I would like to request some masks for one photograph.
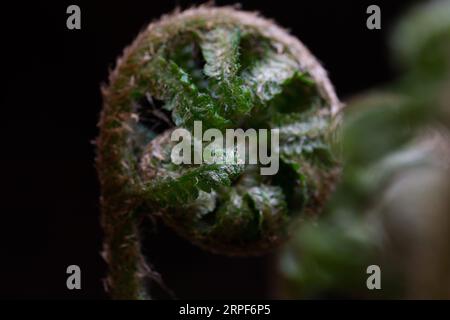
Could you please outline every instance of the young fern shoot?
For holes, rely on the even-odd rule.
[[[105,232],[104,255],[109,265],[108,289],[113,298],[134,299],[151,297],[145,287],[147,268],[140,249],[139,221],[144,214],[158,217],[183,237],[211,252],[229,255],[251,255],[262,254],[275,248],[285,240],[294,221],[318,214],[331,191],[339,171],[339,165],[332,147],[340,104],[323,68],[300,42],[278,26],[254,13],[243,12],[230,7],[212,7],[203,6],[166,16],[150,24],[124,52],[103,91],[104,103],[99,126],[97,166],[102,190],[101,204],[103,228]],[[191,132],[196,121],[201,121],[204,129],[216,129],[223,133],[226,129],[279,129],[279,171],[273,175],[261,175],[257,165],[234,163],[175,164],[170,155],[175,143],[170,138],[175,129],[183,128]],[[217,155],[225,151],[219,146],[214,151]]]

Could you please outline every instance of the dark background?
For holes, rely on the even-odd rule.
[[[113,68],[116,58],[146,24],[178,6],[185,8],[198,1],[73,1],[46,1],[0,3],[1,85],[0,95],[1,133],[0,157],[1,165],[0,298],[74,298],[107,299],[101,283],[107,268],[100,256],[102,233],[99,223],[99,190],[94,163],[95,149],[91,142],[97,135],[96,125],[101,107],[100,84],[106,81],[109,68]],[[259,1],[242,1],[242,9],[256,10],[273,19],[299,37],[323,63],[341,99],[392,79],[395,73],[390,66],[385,38],[399,15],[412,1]],[[174,235],[160,224],[153,235],[148,235],[145,250],[151,263],[162,273],[167,286],[175,291],[177,298],[273,298],[273,257],[231,259],[206,253]],[[66,287],[66,267],[72,264],[80,265],[82,272],[82,290],[69,291]],[[382,30],[367,30],[366,25],[366,7],[371,4],[379,4],[382,14]],[[81,8],[82,30],[66,30],[66,7],[77,3]],[[216,1],[217,5],[232,4],[237,1]]]

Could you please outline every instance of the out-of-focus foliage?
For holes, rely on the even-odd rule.
[[[391,44],[394,61],[403,68],[403,75],[395,82],[380,90],[375,90],[352,99],[346,108],[342,130],[342,151],[345,164],[341,181],[323,216],[315,222],[302,225],[282,255],[281,268],[288,295],[299,298],[329,297],[350,298],[450,298],[450,176],[449,172],[450,156],[449,127],[450,93],[450,1],[437,1],[413,8],[399,23],[391,39]],[[381,269],[381,290],[368,290],[366,280],[369,276],[365,269],[371,265],[378,265]]]

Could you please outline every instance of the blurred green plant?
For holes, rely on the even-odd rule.
[[[384,88],[363,94],[349,101],[345,111],[342,134],[342,154],[344,165],[342,180],[319,220],[301,225],[281,256],[280,266],[287,292],[290,297],[305,298],[450,298],[450,233],[449,172],[450,150],[448,137],[450,100],[450,1],[437,1],[414,7],[401,19],[391,38],[393,60],[404,72],[398,80]],[[371,264],[379,265],[382,272],[382,290],[368,290],[366,268]]]

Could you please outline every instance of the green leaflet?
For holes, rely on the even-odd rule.
[[[210,165],[205,165],[189,170],[181,175],[177,178],[168,177],[160,178],[150,182],[145,188],[145,193],[147,201],[151,204],[156,204],[163,207],[185,205],[192,202],[197,199],[199,195],[199,191],[203,191],[208,193],[223,186],[229,186],[233,180],[244,170],[244,166],[240,165],[212,164]]]
[[[313,164],[318,166],[329,167],[335,163],[329,147],[322,139],[317,138],[315,139],[299,139],[299,141],[295,143],[284,145],[280,148],[280,154],[291,161],[295,161],[298,162],[302,159],[306,159],[310,160]]]
[[[287,55],[275,53],[271,49],[267,49],[262,60],[257,61],[250,67],[243,71],[242,76],[245,84],[251,88],[258,101],[256,112],[257,116],[252,120],[256,123],[272,122],[274,117],[281,113],[285,113],[289,117],[291,116],[296,117],[296,113],[307,112],[310,110],[319,108],[324,104],[318,93],[314,82],[307,73],[299,72],[299,64]]]
[[[239,67],[238,59],[239,55],[238,48],[239,50],[240,34],[239,29],[229,30],[222,28],[217,28],[205,33],[202,37],[200,45],[202,50],[203,56],[206,62],[204,68],[204,72],[207,76],[220,79],[234,77]]]
[[[215,218],[215,223],[211,229],[211,233],[229,243],[241,244],[255,239],[259,233],[257,227],[254,211],[250,208],[249,203],[246,199],[234,189],[231,189],[225,196],[223,200],[223,204],[217,211]]]
[[[306,112],[311,109],[319,108],[323,104],[323,100],[317,92],[314,82],[308,74],[296,71],[291,78],[286,79],[282,84],[282,89],[280,93],[274,96],[270,103],[271,106],[284,113],[297,112]]]
[[[243,84],[243,82],[239,77],[234,79],[218,80],[212,79],[210,82],[210,87],[212,95],[221,107],[226,117],[232,119],[234,123],[239,121],[251,111],[254,106],[254,99],[251,90]]]
[[[203,70],[203,66],[205,62],[199,45],[195,40],[197,38],[192,35],[186,38],[188,39],[183,39],[179,45],[179,49],[172,52],[168,52],[166,58],[174,62],[182,69],[189,74],[194,84],[201,90],[205,90],[209,87],[208,81],[208,77],[204,74]]]
[[[323,116],[314,115],[310,113],[293,113],[289,114],[277,114],[273,116],[271,126],[279,129],[280,139],[280,155],[295,162],[301,162],[301,159],[309,159],[313,165],[328,167],[332,166],[336,161],[333,156],[328,142],[327,136],[329,125],[329,119]]]
[[[257,63],[261,61],[269,52],[273,51],[270,40],[262,36],[258,36],[254,34],[247,33],[241,36],[239,56],[240,68],[239,72],[242,74],[246,71],[250,69]]]
[[[180,68],[172,61],[168,61],[159,55],[151,61],[147,67],[148,74],[160,74],[161,76],[156,79],[152,79],[155,88],[153,94],[159,99],[167,101],[165,108],[172,111],[172,116],[173,120],[177,126],[185,126],[191,129],[195,120],[202,121],[205,127],[224,128],[231,123],[220,115],[220,110],[217,104],[209,95],[201,92],[198,89],[192,82],[189,75]]]
[[[287,141],[291,139],[295,139],[297,137],[316,137],[324,134],[327,129],[329,124],[327,119],[321,116],[317,116],[311,115],[309,119],[305,119],[300,113],[297,121],[280,125],[279,127],[280,138]],[[289,118],[295,118],[297,114],[290,114]]]
[[[203,56],[206,62],[204,66],[204,74],[209,77],[209,88],[211,95],[216,101],[227,118],[237,120],[250,112],[254,105],[253,96],[250,89],[237,74],[239,67],[239,54],[240,30],[236,29],[230,30],[222,28],[218,28],[210,31],[203,35],[200,45]]]
[[[285,234],[285,224],[287,220],[287,203],[282,189],[278,186],[263,185],[254,186],[247,190],[238,190],[230,189],[224,199],[224,205],[220,207],[215,216],[214,223],[209,230],[208,236],[218,237],[231,244],[244,244],[250,241],[261,240],[271,235],[281,236]]]
[[[252,208],[257,214],[258,228],[262,233],[269,234],[278,229],[282,226],[287,213],[287,203],[281,187],[277,186],[269,186],[265,184],[249,189],[246,196],[250,201]]]
[[[272,99],[277,95],[281,93],[283,84],[289,79],[291,79],[299,68],[299,67],[296,61],[286,55],[269,52],[263,60],[254,63],[252,67],[244,71],[242,75],[245,84],[246,84],[252,88],[256,95],[261,101],[266,102]]]

